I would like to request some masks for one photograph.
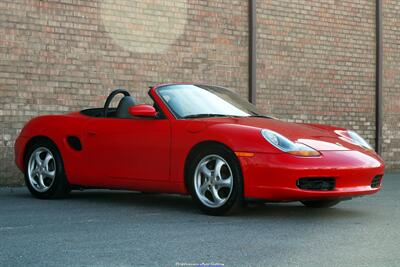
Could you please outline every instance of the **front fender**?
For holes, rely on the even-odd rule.
[[[208,128],[204,133],[204,138],[210,137],[214,139],[219,142],[223,143],[229,147],[235,152],[248,152],[259,153],[278,154],[283,153],[264,139],[264,138],[261,134],[261,130],[260,128],[236,124],[216,124],[208,127]]]
[[[184,172],[186,160],[190,154],[191,150],[199,144],[205,142],[215,142],[223,144],[234,152],[246,152],[276,154],[282,154],[282,152],[273,146],[262,137],[260,128],[241,125],[229,124],[222,124],[206,123],[203,121],[194,121],[190,122],[182,120],[177,120],[172,122],[171,159],[171,178],[172,182],[181,184],[184,189]]]

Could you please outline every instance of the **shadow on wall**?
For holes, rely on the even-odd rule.
[[[111,0],[103,0],[100,5],[101,19],[106,31],[113,40],[121,47],[125,50],[136,53],[143,53],[162,54],[178,41],[177,40],[185,33],[185,27],[188,22],[188,15],[187,0],[179,1],[148,0],[136,2],[129,4],[130,1],[124,1],[129,5],[115,7],[115,1]],[[150,21],[149,16],[153,17]]]

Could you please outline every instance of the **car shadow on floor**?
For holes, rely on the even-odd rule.
[[[303,206],[300,202],[282,203],[267,203],[263,204],[251,205],[245,208],[242,213],[238,214],[239,217],[247,217],[258,218],[262,217],[279,218],[283,218],[290,219],[288,218],[305,219],[332,219],[355,218],[359,218],[368,217],[370,214],[366,209],[362,209],[356,206],[350,207],[346,205],[346,201],[341,203],[334,207],[328,208],[310,208]]]
[[[147,193],[128,191],[102,190],[88,190],[86,191],[73,191],[66,198],[51,200],[36,200],[39,201],[46,201],[48,204],[60,202],[70,207],[75,202],[79,203],[80,208],[90,208],[91,204],[95,204],[98,209],[100,204],[103,208],[134,209],[145,210],[148,212],[173,212],[182,215],[196,214],[201,215],[195,204],[189,196],[173,195],[169,194]],[[230,217],[239,219],[252,218],[291,218],[304,219],[313,218],[328,219],[355,218],[366,217],[370,215],[367,209],[363,208],[365,203],[358,203],[349,207],[346,200],[342,203],[339,203],[336,207],[324,209],[315,209],[305,207],[298,202],[288,203],[254,203],[247,205],[238,213],[234,214]],[[12,195],[16,197],[35,199],[26,192],[16,192]]]
[[[193,204],[190,197],[177,195],[156,193],[148,193],[129,191],[120,191],[106,190],[99,192],[87,190],[89,191],[73,192],[67,197],[65,199],[74,201],[85,202],[93,202],[102,203],[107,206],[126,206],[138,208],[149,208],[173,210],[184,210],[192,208],[193,210]]]

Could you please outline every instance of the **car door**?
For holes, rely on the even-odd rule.
[[[134,181],[155,181],[164,182],[169,180],[170,152],[170,124],[168,119],[152,119],[140,118],[130,119],[108,118],[92,118],[88,123],[86,127],[86,145],[89,157],[88,162],[91,172],[89,179],[90,184],[101,186],[124,186],[134,184]]]

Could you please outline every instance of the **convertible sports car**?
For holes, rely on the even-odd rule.
[[[226,214],[239,209],[246,200],[257,199],[268,201],[300,201],[307,207],[330,207],[345,199],[375,193],[380,190],[384,169],[384,163],[367,142],[355,132],[337,127],[313,124],[290,123],[260,114],[254,106],[227,89],[213,86],[188,84],[164,84],[152,87],[148,93],[154,105],[137,104],[127,91],[120,89],[113,91],[107,99],[104,108],[88,109],[64,115],[41,116],[33,119],[24,127],[15,143],[15,158],[17,166],[25,175],[27,187],[34,196],[40,198],[49,198],[62,196],[74,189],[96,188],[127,189],[151,192],[190,194],[203,212],[214,215]],[[109,105],[117,94],[123,95],[116,109]]]

